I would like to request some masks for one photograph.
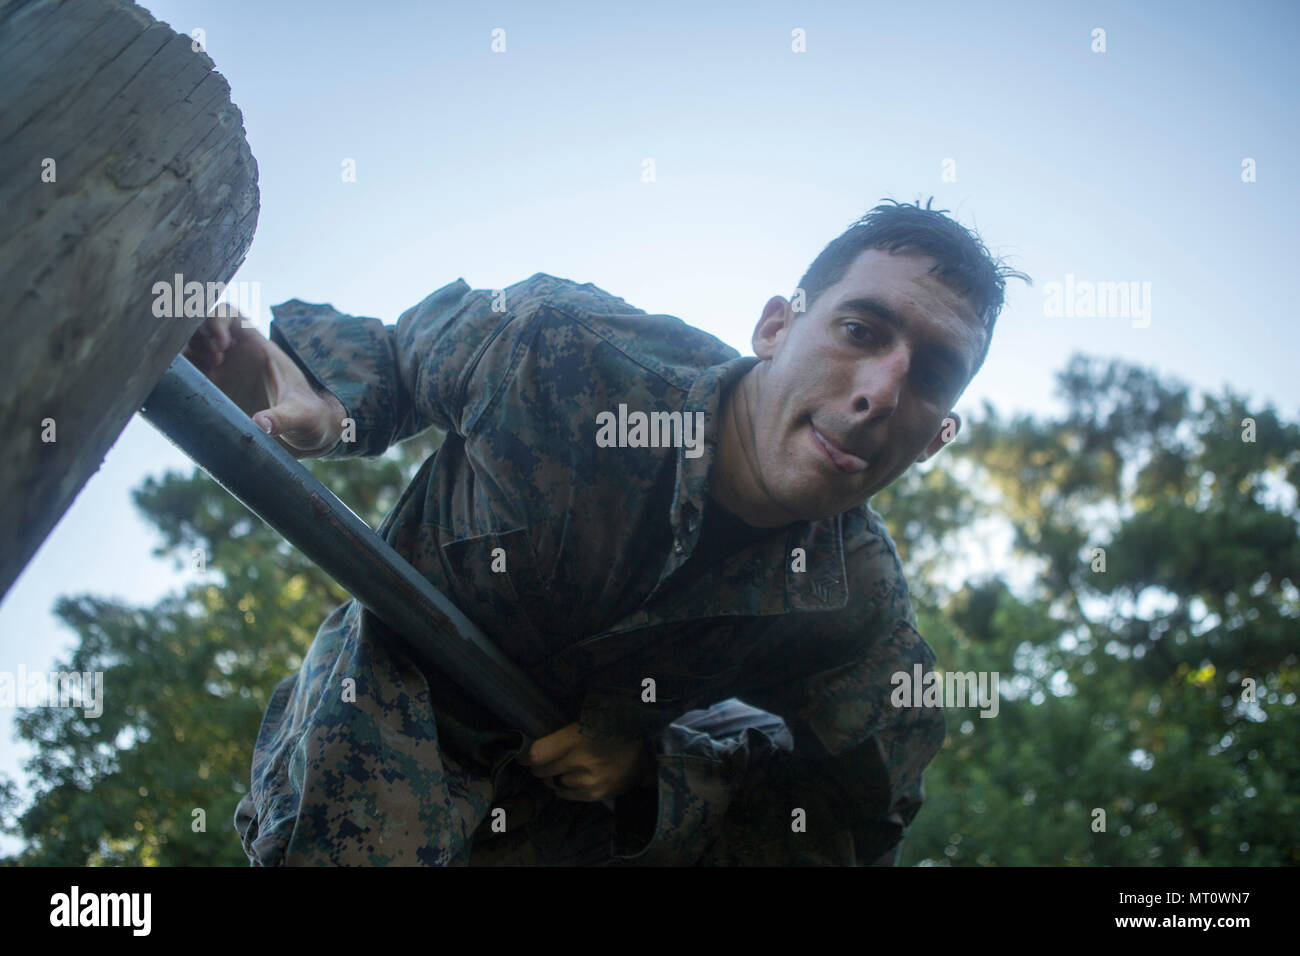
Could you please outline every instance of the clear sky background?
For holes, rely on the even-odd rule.
[[[261,283],[260,329],[268,331],[270,305],[295,297],[392,323],[403,310],[459,276],[475,288],[500,288],[540,271],[597,285],[648,311],[675,314],[749,354],[751,330],[770,295],[789,295],[820,249],[883,196],[908,201],[931,196],[1035,282],[1012,282],[987,363],[956,408],[969,415],[986,398],[1003,411],[1051,412],[1055,374],[1074,350],[1136,361],[1208,390],[1232,389],[1300,416],[1300,332],[1287,291],[1297,272],[1297,3],[742,2],[709,4],[308,2],[145,0],[145,8],[183,34],[203,28],[208,52],[230,84],[260,171],[261,213],[253,248],[236,279]],[[58,595],[88,592],[146,605],[187,583],[186,574],[149,554],[157,540],[128,499],[145,475],[193,466],[145,422],[134,419],[0,606],[0,670],[50,670],[76,639],[49,613]],[[1043,288],[1069,274],[1080,280],[1150,282],[1152,319],[1145,329],[1124,318],[1048,318]],[[19,778],[26,751],[10,739],[11,715],[0,710],[0,771]],[[1241,182],[1244,158],[1255,159],[1257,182]],[[491,51],[495,28],[505,30],[505,53]],[[343,182],[342,163],[355,159],[356,182]],[[1092,50],[1097,27],[1106,30],[1104,54]],[[806,35],[806,53],[792,50],[796,28]],[[654,160],[655,182],[642,180],[645,159]],[[943,180],[944,160],[955,162],[955,181]]]

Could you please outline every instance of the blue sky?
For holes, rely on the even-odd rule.
[[[1295,418],[1300,412],[1300,326],[1289,318],[1285,275],[1294,275],[1297,131],[1296,5],[1289,3],[728,3],[371,4],[153,0],[142,5],[181,33],[203,28],[208,52],[229,81],[260,171],[261,213],[256,239],[237,280],[260,282],[262,331],[271,305],[294,297],[393,322],[401,311],[459,276],[477,288],[500,288],[540,271],[593,283],[648,311],[676,314],[745,352],[763,303],[773,294],[789,295],[820,248],[881,198],[934,199],[1035,280],[1033,288],[1012,281],[988,360],[957,408],[967,414],[986,398],[1003,410],[1051,411],[1054,374],[1075,350],[1133,360],[1213,391],[1228,385]],[[160,436],[136,418],[0,606],[0,670],[48,670],[74,643],[49,613],[57,595],[90,592],[145,604],[187,583],[185,574],[150,556],[155,540],[128,498],[144,476],[190,464]],[[1045,316],[1044,286],[1068,275],[1084,281],[1150,283],[1150,321]],[[10,716],[0,711],[0,771],[17,776],[24,751],[9,739]],[[1256,182],[1241,181],[1244,158],[1256,160]],[[1105,29],[1106,52],[1092,52],[1094,27]],[[355,159],[356,182],[343,182],[343,160]],[[806,52],[792,50],[794,30],[804,30]],[[505,52],[491,51],[496,28],[504,30]],[[643,181],[644,160],[654,160],[655,181]]]

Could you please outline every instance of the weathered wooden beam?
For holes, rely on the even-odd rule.
[[[10,438],[0,465],[0,597],[11,585],[198,325],[203,316],[156,317],[154,284],[182,274],[187,282],[228,283],[251,245],[259,208],[257,170],[227,84],[207,55],[140,7],[120,0],[0,0],[0,370],[0,417]]]

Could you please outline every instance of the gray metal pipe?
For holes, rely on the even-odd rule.
[[[536,738],[550,734],[570,722],[530,678],[499,651],[481,630],[343,503],[184,357],[178,355],[146,400],[140,413],[226,490],[315,563],[394,631],[410,654],[446,675],[498,718]]]

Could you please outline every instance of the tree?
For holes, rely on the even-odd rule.
[[[1034,571],[1028,585],[1014,592],[999,575],[944,592],[927,579],[918,615],[944,669],[1001,671],[1003,698],[997,719],[978,718],[973,710],[949,715],[949,740],[926,777],[927,802],[910,835],[903,862],[1002,864],[1294,864],[1300,861],[1300,756],[1297,752],[1296,651],[1300,636],[1300,550],[1295,499],[1300,488],[1300,427],[1231,393],[1194,400],[1188,389],[1133,366],[1075,357],[1059,379],[1067,410],[1057,421],[1023,416],[1005,422],[990,407],[952,451],[947,469],[966,474],[965,505],[944,504],[953,513],[991,491],[990,510],[1011,529],[1014,555]],[[931,474],[914,476],[879,505],[888,520],[896,503],[907,515],[940,485],[953,494],[950,482]],[[907,539],[909,552],[924,543],[932,554],[962,553],[962,531],[941,527]]]

